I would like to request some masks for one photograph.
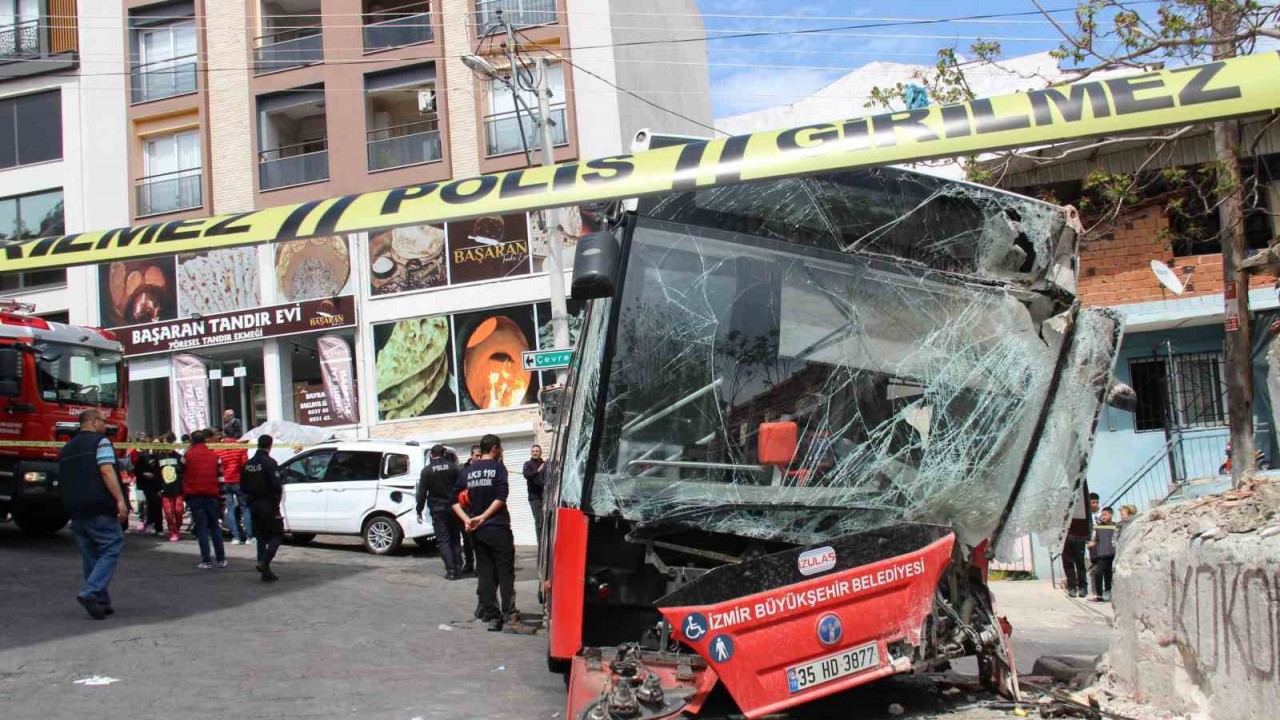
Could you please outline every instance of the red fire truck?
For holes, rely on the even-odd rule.
[[[26,534],[39,535],[55,532],[69,522],[60,502],[57,446],[26,445],[22,443],[64,442],[78,430],[77,414],[84,409],[99,408],[107,419],[109,437],[119,442],[127,438],[126,415],[127,390],[121,345],[110,331],[54,322],[32,315],[33,306],[8,301],[0,304],[0,516],[9,515]]]
[[[540,565],[549,623],[549,667],[569,675],[569,720],[652,719],[696,714],[718,699],[752,718],[793,708],[889,675],[941,668],[954,658],[976,655],[985,682],[1017,695],[1008,624],[998,617],[987,584],[987,564],[1004,542],[1034,530],[1050,543],[1061,536],[1076,501],[1100,405],[1119,395],[1109,379],[1121,329],[1115,314],[1081,307],[1075,298],[1077,225],[1068,209],[983,187],[885,167],[675,192],[609,211],[612,230],[588,234],[577,246],[572,295],[588,302],[583,328],[564,388],[545,393],[544,410],[558,417],[548,476],[545,552]]]

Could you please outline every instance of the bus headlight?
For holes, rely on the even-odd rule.
[[[46,480],[48,476],[45,472],[33,471],[26,471],[23,475],[23,481],[26,483],[40,483]]]

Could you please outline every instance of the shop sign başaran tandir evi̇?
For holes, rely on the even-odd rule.
[[[130,357],[262,339],[355,326],[354,296],[347,295],[250,309],[242,311],[118,328],[114,331],[125,349],[125,355]]]

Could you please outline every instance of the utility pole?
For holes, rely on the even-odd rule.
[[[1219,204],[1224,281],[1224,358],[1231,444],[1231,463],[1233,484],[1239,488],[1255,469],[1252,396],[1251,323],[1248,304],[1249,278],[1238,266],[1245,258],[1245,233],[1243,221],[1244,198],[1238,156],[1239,132],[1236,120],[1214,122],[1213,133],[1218,169],[1216,194]],[[1213,32],[1213,58],[1217,60],[1236,56],[1234,43],[1229,39],[1237,34],[1239,19],[1233,9],[1210,4],[1209,10]]]
[[[570,343],[567,319],[567,307],[564,283],[564,273],[559,209],[548,208],[543,210],[548,242],[548,256],[547,261],[550,290],[551,319],[554,333],[554,345],[556,349],[568,348]],[[550,90],[548,82],[548,64],[545,58],[538,58],[537,63],[537,96],[542,145],[542,166],[554,166],[553,146],[553,121],[550,114]],[[561,369],[556,372],[557,382],[563,384],[567,375],[566,370]]]

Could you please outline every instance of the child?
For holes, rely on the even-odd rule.
[[[1111,507],[1106,507],[1101,510],[1099,524],[1095,525],[1093,539],[1089,544],[1090,553],[1094,560],[1092,570],[1094,586],[1094,596],[1090,601],[1097,602],[1110,601],[1111,597],[1116,534],[1117,529],[1113,522],[1113,511]]]
[[[179,540],[184,512],[184,500],[182,480],[182,456],[171,448],[157,453],[156,458],[162,484],[160,491],[164,516],[168,524],[170,542],[175,542]],[[166,443],[173,444],[173,434],[169,433],[165,438]]]

